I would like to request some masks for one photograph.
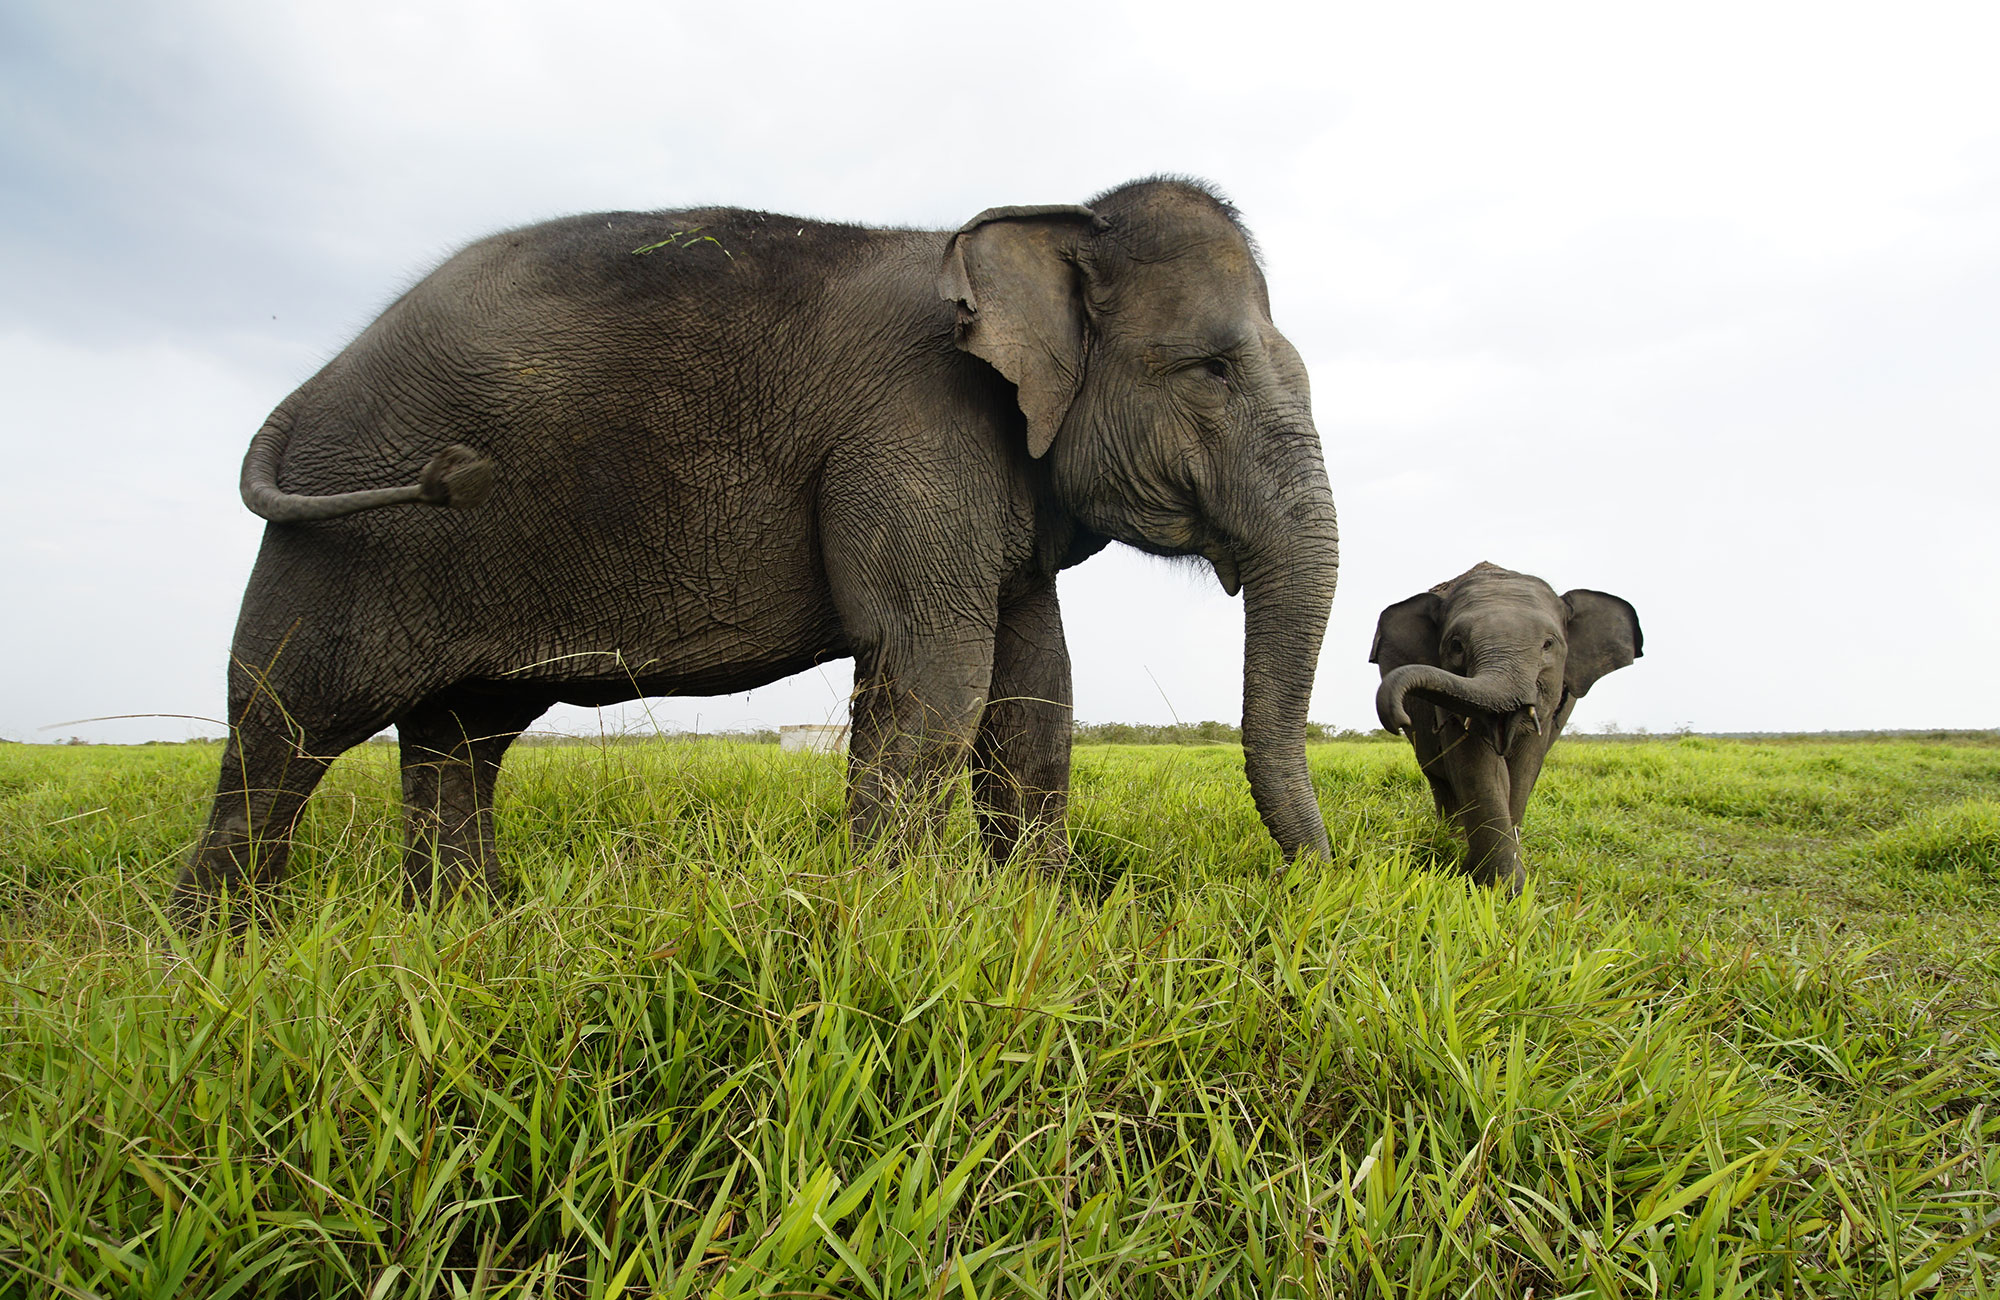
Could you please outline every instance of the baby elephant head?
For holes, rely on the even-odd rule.
[[[1643,637],[1635,611],[1623,598],[1579,588],[1559,596],[1541,579],[1483,563],[1459,577],[1382,611],[1370,657],[1383,671],[1376,706],[1383,727],[1410,736],[1441,814],[1452,818],[1469,837],[1469,869],[1479,879],[1506,881],[1517,890],[1524,874],[1519,855],[1518,827],[1547,750],[1568,720],[1573,706],[1600,677],[1641,657]]]

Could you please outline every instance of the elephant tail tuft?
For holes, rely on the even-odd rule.
[[[424,503],[448,508],[471,509],[482,505],[490,496],[494,487],[495,469],[493,462],[464,444],[452,444],[433,456],[421,472],[419,484],[420,498]]]

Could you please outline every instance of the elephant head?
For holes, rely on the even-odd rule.
[[[1156,555],[1206,557],[1227,593],[1243,592],[1246,605],[1243,737],[1249,781],[1263,822],[1287,852],[1329,853],[1326,832],[1307,774],[1304,746],[1306,711],[1339,566],[1336,521],[1301,358],[1271,321],[1268,291],[1251,241],[1229,204],[1199,184],[1167,179],[1126,184],[1081,207],[998,208],[981,214],[951,238],[940,290],[958,309],[957,345],[985,360],[1016,386],[1028,454],[1048,461],[1051,491],[1086,534],[1115,539]]]
[[[1516,891],[1524,877],[1517,835],[1526,804],[1549,748],[1563,729],[1575,704],[1604,675],[1642,656],[1643,637],[1634,607],[1617,596],[1579,588],[1559,596],[1543,580],[1483,562],[1454,580],[1386,608],[1380,616],[1370,658],[1383,672],[1375,703],[1382,726],[1411,738],[1441,814],[1452,818],[1468,837],[1468,867],[1478,879],[1506,881]]]

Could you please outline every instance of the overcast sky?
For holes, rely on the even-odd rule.
[[[221,716],[230,626],[262,529],[235,495],[239,457],[266,414],[415,278],[473,236],[566,212],[725,203],[841,220],[952,227],[992,204],[1076,202],[1121,181],[1163,170],[1205,176],[1235,199],[1263,246],[1277,321],[1305,357],[1342,527],[1344,563],[1311,716],[1340,726],[1374,726],[1368,644],[1380,609],[1484,560],[1629,598],[1645,624],[1647,657],[1598,685],[1573,725],[1748,730],[2000,726],[2000,508],[2000,8],[1990,4],[1079,4],[705,6],[608,3],[15,3],[0,8],[0,621],[0,736],[21,740],[178,738],[218,728],[176,716],[75,724],[105,714]],[[1113,548],[1061,580],[1082,720],[1237,719],[1242,609],[1208,575]],[[845,712],[845,662],[746,696],[652,702],[603,721],[716,729],[820,720]],[[544,725],[588,730],[594,713],[560,709]]]

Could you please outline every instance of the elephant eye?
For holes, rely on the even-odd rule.
[[[1545,639],[1542,649],[1545,651],[1553,650],[1555,642],[1553,637]]]
[[[1209,377],[1225,383],[1229,382],[1229,368],[1226,362],[1219,358],[1210,358],[1202,363],[1202,369]]]

